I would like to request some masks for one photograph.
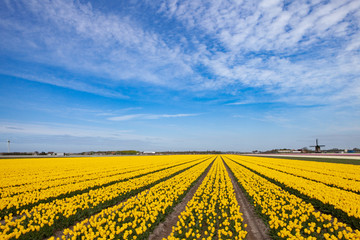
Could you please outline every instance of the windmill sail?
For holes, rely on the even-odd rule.
[[[319,145],[318,143],[318,139],[316,139],[316,145],[314,146],[309,146],[311,147],[315,147],[315,151],[316,153],[320,153],[321,151],[321,147],[325,147],[325,145]]]

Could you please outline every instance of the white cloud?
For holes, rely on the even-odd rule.
[[[164,118],[176,118],[185,117],[196,116],[200,114],[128,114],[130,115],[126,115],[113,117],[108,118],[108,120],[115,121],[124,121],[136,119],[148,119],[150,120]]]
[[[108,129],[96,127],[91,127],[79,125],[69,124],[61,124],[44,122],[34,123],[23,123],[5,122],[1,122],[0,129],[0,133],[5,134],[20,134],[43,135],[65,135],[77,137],[96,137],[119,138],[126,137],[124,138],[138,139],[145,138],[145,137],[134,135],[136,134],[131,134],[132,130],[118,130]]]
[[[297,49],[304,44],[306,45],[309,40],[299,44],[299,41],[304,37],[311,37],[309,38],[323,37],[324,32],[330,27],[344,20],[344,17],[356,11],[359,7],[358,1],[344,1],[331,2],[327,4],[314,4],[301,1],[296,2],[292,2],[285,7],[283,2],[279,1],[263,1],[260,3],[252,1],[246,1],[235,3],[228,1],[182,1],[176,9],[185,8],[185,11],[177,12],[174,9],[170,10],[170,6],[160,8],[163,12],[167,13],[169,17],[174,17],[182,21],[187,25],[195,28],[199,26],[211,36],[218,38],[231,50],[280,50],[293,48]],[[287,24],[291,30],[286,30]],[[328,17],[332,20],[327,21]]]
[[[357,88],[360,82],[349,76],[355,76],[359,79],[360,72],[356,66],[360,59],[357,49],[359,36],[356,32],[356,28],[350,25],[360,25],[359,11],[360,7],[360,1],[331,1],[327,3],[317,2],[294,1],[286,4],[282,1],[242,1],[238,2],[226,1],[187,1],[177,2],[177,8],[172,8],[164,1],[160,10],[170,18],[174,18],[182,22],[191,29],[202,29],[208,38],[217,40],[220,48],[225,47],[225,51],[221,50],[216,51],[211,54],[202,54],[198,61],[205,65],[217,78],[203,80],[197,89],[219,89],[239,87],[239,94],[243,86],[259,88],[276,95],[284,94],[293,96],[299,101],[309,97],[322,104],[325,98],[332,103],[341,98],[348,98],[344,92],[351,91],[350,86]]]
[[[129,114],[131,115],[127,115],[112,117],[108,118],[108,120],[115,121],[125,121],[134,119],[139,118],[141,118],[147,115],[145,114]]]
[[[1,17],[0,25],[6,38],[2,40],[1,47],[9,51],[16,52],[13,56],[19,55],[27,61],[50,65],[66,69],[71,72],[87,76],[95,76],[107,79],[107,82],[98,81],[90,84],[104,86],[108,85],[113,86],[122,81],[135,81],[167,86],[178,86],[176,82],[169,83],[170,78],[178,78],[191,74],[192,70],[179,55],[179,48],[175,46],[169,47],[158,34],[142,28],[135,20],[128,17],[105,13],[93,9],[91,5],[78,2],[57,0],[53,1],[42,1],[33,0],[15,3],[18,15],[11,16],[7,15]],[[23,22],[19,20],[23,17],[21,13],[33,19]],[[39,79],[34,79],[41,81],[42,73],[38,70]],[[20,68],[13,71],[18,73],[24,71]],[[56,85],[57,80],[48,81]],[[67,81],[66,77],[63,81]]]
[[[259,101],[247,99],[248,100],[236,101],[231,103],[225,104],[228,105],[245,105],[252,104],[256,104],[271,103],[269,102]]]
[[[52,75],[43,73],[42,76],[26,73],[20,73],[14,72],[7,70],[0,69],[0,74],[3,74],[12,76],[25,79],[30,81],[34,81],[53,85],[66,88],[75,90],[83,92],[92,93],[97,95],[109,97],[114,98],[125,99],[129,97],[117,91],[112,90],[105,86],[92,86],[94,85],[79,80],[66,78],[64,79],[58,78]]]
[[[85,151],[134,149],[138,150],[153,149],[158,149],[164,146],[164,143],[169,143],[172,139],[165,137],[142,134],[138,134],[130,130],[117,130],[113,128],[109,128],[69,124],[60,124],[44,122],[26,123],[7,122],[3,121],[0,124],[0,131],[1,137],[0,141],[4,142],[10,139],[12,144],[11,151],[41,151],[78,152]],[[4,145],[0,147],[0,151],[7,151]]]

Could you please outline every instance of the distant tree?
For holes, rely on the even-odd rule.
[[[309,151],[310,150],[306,147],[303,147],[302,150],[303,153],[308,153]]]

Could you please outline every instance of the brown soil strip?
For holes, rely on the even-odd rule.
[[[226,168],[230,177],[236,194],[236,198],[240,206],[240,211],[243,215],[244,220],[244,224],[247,224],[246,230],[248,233],[246,237],[247,240],[269,240],[271,239],[268,234],[269,231],[267,227],[261,218],[259,218],[255,211],[253,206],[250,204],[244,193],[243,193],[234,177],[229,168],[224,162]]]
[[[24,214],[20,215],[12,216],[11,221],[14,221],[23,217],[24,216],[26,216],[26,214]],[[0,222],[1,225],[5,225],[6,223],[5,219],[2,219]]]
[[[214,162],[215,161],[213,161],[198,180],[195,185],[191,188],[179,204],[176,205],[173,210],[172,213],[167,216],[164,222],[160,223],[153,231],[149,236],[148,240],[157,240],[162,239],[167,237],[171,234],[172,230],[172,229],[176,224],[179,219],[179,216],[181,212],[185,211],[186,206],[188,202],[192,199],[195,193],[201,184],[211,168]]]

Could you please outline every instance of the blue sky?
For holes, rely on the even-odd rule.
[[[124,1],[0,0],[0,152],[7,152],[7,139],[11,140],[11,151],[54,151],[77,152],[95,150],[116,150],[129,149],[158,151],[175,150],[219,150],[246,151],[279,148],[301,148],[313,145],[317,137],[328,148],[360,148],[360,1],[278,1],[274,0],[254,1],[176,1]]]

